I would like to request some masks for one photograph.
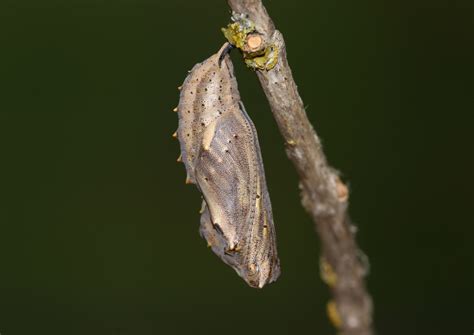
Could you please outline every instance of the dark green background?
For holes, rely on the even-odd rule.
[[[324,313],[329,295],[317,272],[319,243],[310,220],[300,206],[296,175],[285,155],[281,139],[255,75],[244,67],[237,52],[233,56],[242,97],[259,133],[274,212],[282,270],[280,280],[262,290],[251,289],[213,254],[198,235],[200,197],[195,187],[184,185],[185,168],[175,162],[180,147],[171,137],[177,126],[177,115],[171,112],[178,100],[177,88],[193,65],[216,51],[224,40],[219,30],[230,19],[226,1],[98,0],[0,0],[0,334],[335,334]],[[471,334],[473,330],[473,167],[472,163],[473,99],[473,13],[470,1],[417,0],[413,1],[269,0],[266,6],[287,40],[289,61],[312,122],[322,138],[330,162],[343,172],[352,189],[350,213],[359,228],[358,241],[372,262],[368,284],[375,302],[375,322],[379,334]]]

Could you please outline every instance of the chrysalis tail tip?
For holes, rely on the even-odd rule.
[[[235,48],[235,46],[234,45],[230,43],[226,43],[226,45],[222,48],[221,49],[221,54],[220,52],[218,63],[219,67],[220,67],[222,62],[226,55],[230,53],[231,50]]]

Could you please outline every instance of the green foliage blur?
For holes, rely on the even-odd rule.
[[[258,130],[274,212],[282,274],[277,282],[261,290],[252,289],[212,253],[198,234],[200,195],[194,186],[185,185],[185,167],[175,161],[179,153],[178,142],[170,137],[177,127],[177,89],[192,66],[216,51],[224,41],[220,28],[229,22],[229,10],[225,1],[101,0],[0,0],[0,331],[1,335],[26,334],[208,334],[336,334],[324,312],[330,294],[318,276],[319,243],[311,221],[300,206],[297,177],[284,152],[282,140],[255,75],[244,66],[238,52],[232,53],[243,101]],[[473,30],[472,4],[468,1],[416,0],[410,1],[266,0],[267,8],[287,40],[288,58],[311,120],[322,139],[330,163],[341,171],[351,187],[351,215],[359,229],[358,241],[372,262],[368,285],[374,299],[376,328],[380,335],[471,334],[473,330],[473,236],[472,197]]]

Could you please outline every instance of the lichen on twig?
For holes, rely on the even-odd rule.
[[[272,43],[266,43],[262,35],[257,30],[256,32],[255,24],[244,15],[243,14],[233,13],[232,18],[232,23],[228,24],[228,26],[222,29],[224,35],[229,42],[230,43],[242,51],[244,60],[247,66],[253,69],[263,70],[267,71],[273,69],[277,62],[278,58],[278,47]]]

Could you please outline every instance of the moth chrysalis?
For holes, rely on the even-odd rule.
[[[185,165],[187,173],[187,183],[195,183],[203,196],[200,225],[200,235],[205,238],[215,254],[234,269],[250,286],[261,288],[266,284],[275,281],[280,273],[271,205],[266,183],[261,155],[255,127],[244,108],[233,72],[233,66],[228,53],[231,44],[225,43],[218,52],[203,62],[195,65],[183,83],[178,107],[179,125],[177,133],[181,149],[181,159]]]

